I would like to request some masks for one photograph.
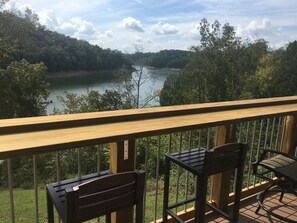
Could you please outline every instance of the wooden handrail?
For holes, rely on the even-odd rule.
[[[182,131],[200,128],[218,126],[233,123],[283,115],[291,115],[297,113],[297,97],[289,97],[253,100],[244,101],[213,103],[197,105],[175,106],[170,107],[119,111],[56,116],[51,116],[31,118],[2,120],[0,122],[0,160],[10,158],[17,156],[29,155],[96,144],[114,142],[130,139],[163,134],[178,131]]]
[[[238,109],[253,108],[257,107],[272,106],[293,104],[297,104],[297,96],[290,96],[286,97],[283,97],[247,100],[197,104],[173,106],[155,107],[151,108],[137,109],[122,110],[103,112],[82,113],[78,114],[56,115],[24,118],[6,119],[0,120],[0,135],[15,133],[36,131],[76,127],[111,123],[132,121],[167,117],[188,115],[192,114],[205,113]]]

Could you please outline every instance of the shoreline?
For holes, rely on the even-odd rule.
[[[108,70],[90,71],[86,71],[80,70],[78,71],[70,71],[52,72],[51,73],[49,72],[46,76],[46,78],[56,78],[79,77],[91,75],[107,75],[111,75],[110,78],[115,70]]]

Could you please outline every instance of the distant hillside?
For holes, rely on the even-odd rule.
[[[125,56],[134,63],[136,64],[140,64],[140,63],[145,65],[150,66],[161,68],[165,67],[172,68],[183,68],[190,60],[190,58],[193,54],[194,53],[189,51],[175,50],[163,50],[157,53],[146,53],[138,52],[134,54],[126,54]]]
[[[29,14],[22,18],[8,12],[0,12],[0,43],[10,47],[5,54],[0,62],[0,68],[5,67],[13,61],[17,60],[25,59],[31,63],[44,62],[47,67],[49,72],[74,71],[80,71],[78,70],[89,71],[112,70],[125,66],[131,68],[131,63],[123,57],[122,53],[118,51],[113,51],[109,49],[103,49],[96,45],[97,46],[92,45],[85,41],[72,38],[59,33],[50,31],[39,24],[36,15]]]

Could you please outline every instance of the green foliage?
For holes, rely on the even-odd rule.
[[[45,114],[46,100],[49,93],[47,89],[48,86],[45,80],[46,67],[43,63],[29,64],[25,59],[20,61],[11,63],[6,69],[0,69],[0,92],[1,96],[0,101],[1,106],[0,109],[0,118],[10,118],[21,117],[36,116]]]
[[[228,101],[251,98],[273,97],[276,96],[293,95],[297,93],[297,76],[296,72],[297,50],[297,42],[290,43],[285,51],[280,49],[273,51],[268,49],[268,45],[266,41],[262,39],[257,40],[254,42],[244,41],[240,38],[236,37],[234,28],[227,23],[222,26],[217,20],[212,25],[205,19],[201,20],[199,31],[201,36],[200,46],[193,47],[194,54],[189,62],[180,75],[167,78],[161,91],[160,100],[161,105],[167,105]]]
[[[183,68],[190,61],[190,57],[193,53],[191,51],[173,50],[162,50],[162,51],[155,53],[149,53],[137,52],[134,54],[126,54],[125,56],[129,59],[135,64],[141,64],[143,65],[161,68],[169,67],[167,68]]]
[[[284,95],[296,95],[297,93],[297,42],[296,40],[290,43],[289,43],[285,51],[281,51],[281,50],[276,52],[276,57],[279,57],[279,71],[276,78],[277,86],[276,88],[275,86],[276,94],[277,95],[279,96]]]
[[[3,69],[13,61],[18,61],[22,59],[25,59],[31,63],[36,63],[43,61],[48,68],[49,72],[69,71],[78,70],[93,71],[100,70],[117,69],[123,66],[131,67],[131,65],[123,56],[121,52],[108,49],[104,50],[98,46],[94,46],[85,41],[74,39],[58,33],[47,30],[46,27],[40,25],[38,19],[37,15],[33,13],[30,9],[27,9],[23,18],[6,11],[0,12],[0,36],[5,38],[5,43],[9,48],[0,45],[0,50],[2,57],[6,59],[0,62],[0,65]],[[10,47],[14,47],[15,49],[13,53],[10,52]],[[5,50],[4,54],[2,56],[2,50]],[[1,37],[0,42],[4,41]]]
[[[91,90],[85,95],[78,95],[75,93],[66,92],[64,97],[62,96],[58,96],[58,100],[63,104],[63,110],[55,109],[54,113],[59,114],[67,114],[80,113],[89,112],[104,111],[119,110],[125,108],[125,103],[122,99],[122,95],[116,90],[106,90],[105,92],[101,93],[97,91]]]

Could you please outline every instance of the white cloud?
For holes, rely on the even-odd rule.
[[[3,7],[3,10],[7,10],[12,12],[17,15],[22,16],[24,16],[24,13],[27,8],[31,8],[30,5],[26,4],[21,4],[18,2],[14,0],[10,0],[12,1],[8,1]]]
[[[105,36],[110,37],[108,38],[113,38],[113,31],[112,30],[109,30],[105,31]]]
[[[261,20],[253,20],[246,26],[242,26],[240,25],[238,26],[236,31],[237,35],[242,36],[262,36],[271,35],[273,34],[272,30],[271,21],[268,19],[265,18]]]
[[[179,32],[178,28],[174,26],[167,23],[163,24],[160,22],[157,24],[153,25],[152,30],[155,34],[160,35],[175,34]]]
[[[128,17],[122,20],[122,25],[121,23],[122,27],[123,27],[127,29],[139,32],[144,32],[144,29],[141,24],[140,21],[136,20],[137,19],[130,17]]]
[[[194,40],[200,40],[200,32],[197,25],[193,25],[192,27],[188,32],[190,36],[191,39]]]
[[[143,42],[143,41],[141,37],[136,35],[135,37],[135,41],[139,43]]]
[[[260,33],[265,34],[270,33],[271,31],[271,24],[270,20],[269,20],[265,18],[261,21],[252,21],[248,24],[247,29],[249,31],[254,34]]]
[[[82,19],[83,18],[77,17],[73,18],[71,18],[71,22],[77,29],[77,33],[82,34],[91,35],[96,33],[96,29],[94,27],[93,23],[90,22]]]

